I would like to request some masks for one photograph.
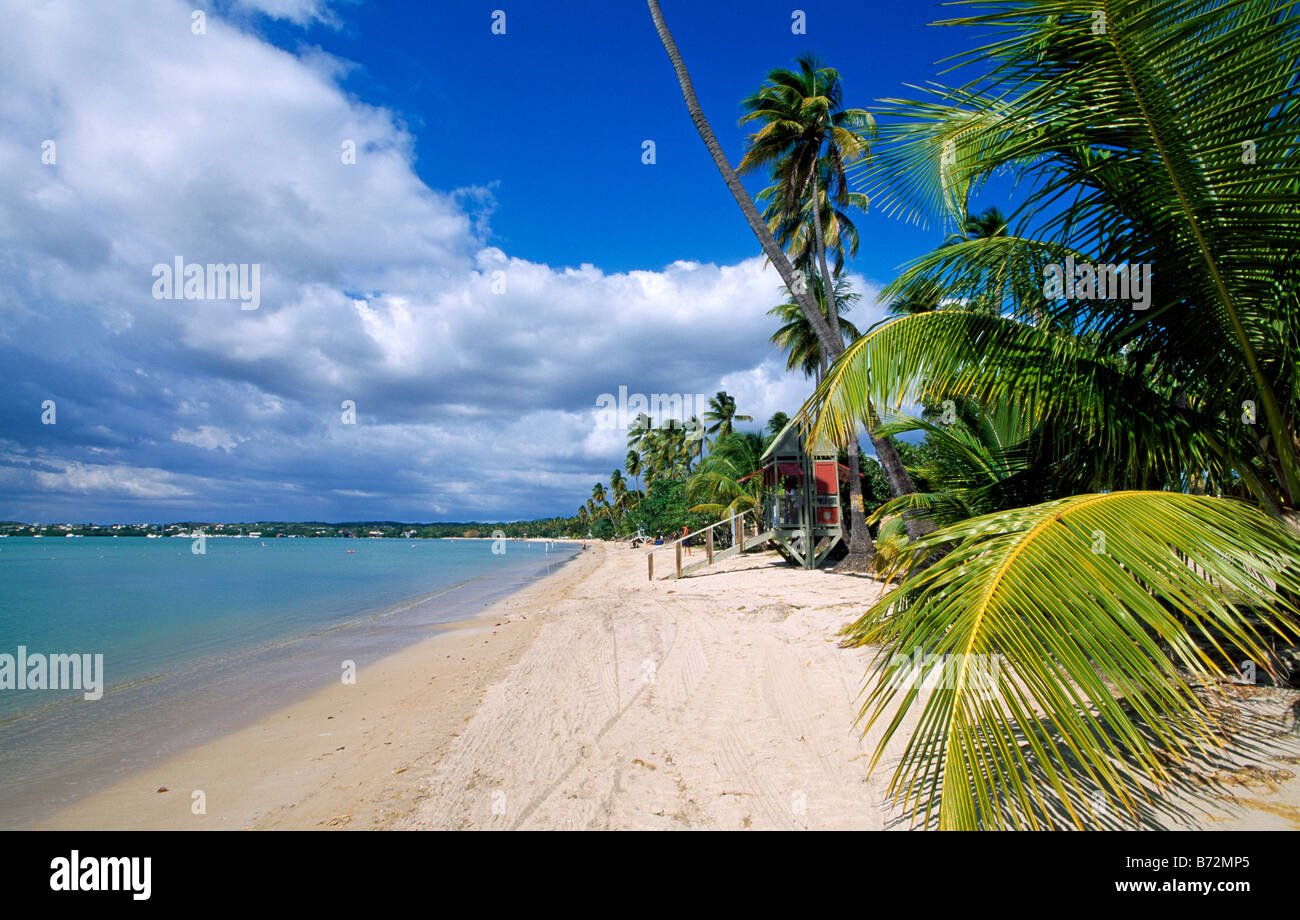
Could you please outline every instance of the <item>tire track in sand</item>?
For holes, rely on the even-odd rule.
[[[580,753],[563,773],[558,777],[541,793],[533,798],[520,814],[518,818],[511,826],[511,830],[517,830],[554,794],[585,759],[584,755]],[[598,743],[622,717],[626,713],[633,707],[652,684],[644,682],[631,697],[625,705],[619,708],[606,720],[591,740],[593,744]],[[659,660],[666,662],[672,654],[677,638],[677,618],[669,616],[674,628],[673,637],[667,648],[659,651]],[[656,599],[652,600],[667,613],[667,608]],[[614,642],[612,628],[611,620],[611,642]]]

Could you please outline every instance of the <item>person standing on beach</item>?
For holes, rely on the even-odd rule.
[[[686,551],[687,555],[691,554],[690,546],[686,536],[689,534],[689,528],[687,525],[683,525],[682,534],[682,543]]]

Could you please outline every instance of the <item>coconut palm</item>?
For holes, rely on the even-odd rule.
[[[1091,5],[1007,0],[987,13],[955,21],[998,36],[978,53],[994,67],[976,89],[936,89],[937,99],[894,103],[883,145],[861,182],[878,207],[911,216],[965,217],[968,191],[997,170],[1010,170],[1029,194],[1010,219],[1023,232],[957,241],[916,261],[884,292],[894,297],[923,280],[940,285],[944,299],[978,302],[1000,283],[1041,286],[1036,305],[1012,297],[1011,315],[944,309],[899,317],[864,334],[833,365],[803,412],[817,431],[849,433],[868,406],[967,397],[992,406],[1016,399],[1030,422],[1063,430],[1050,464],[1065,463],[1070,486],[1091,483],[1091,491],[967,519],[913,542],[914,553],[943,556],[875,604],[848,632],[853,641],[880,647],[863,720],[886,723],[876,760],[918,698],[924,708],[892,787],[944,828],[1043,826],[1057,807],[1081,827],[1091,808],[1084,777],[1131,810],[1133,787],[1170,780],[1170,760],[1213,738],[1219,725],[1195,685],[1215,686],[1227,660],[1271,665],[1266,644],[1276,635],[1294,643],[1300,611],[1300,540],[1288,526],[1300,503],[1297,284],[1300,279],[1300,170],[1290,153],[1300,136],[1292,65],[1300,45],[1300,20],[1272,0],[1111,2],[1105,30],[1094,30]],[[1068,259],[1078,263],[1162,266],[1147,309],[1044,286],[1044,267]],[[919,649],[962,656],[952,687],[923,697],[899,691],[892,665]],[[1004,664],[989,695],[967,681],[970,656],[999,655]]]
[[[892,316],[899,316],[930,312],[944,308],[941,301],[943,288],[937,283],[923,279],[900,291],[887,305],[886,310]]]
[[[736,169],[741,175],[770,166],[780,193],[773,198],[774,218],[791,219],[797,226],[806,210],[813,223],[811,239],[802,249],[816,255],[822,279],[829,289],[834,282],[826,261],[826,236],[822,221],[824,198],[841,206],[847,205],[848,187],[845,169],[865,157],[868,145],[863,133],[874,124],[865,110],[844,108],[842,84],[837,70],[822,65],[815,56],[807,52],[796,59],[798,71],[775,67],[768,73],[765,85],[741,102],[745,112],[740,124],[759,123],[759,129],[750,136],[746,152]],[[835,312],[832,308],[829,326],[835,330]]]
[[[842,107],[842,86],[838,72],[806,53],[797,59],[798,72],[775,67],[762,88],[741,103],[746,112],[740,123],[757,122],[763,126],[750,136],[748,148],[737,170],[743,173],[769,165],[781,193],[772,200],[777,223],[797,223],[806,212],[812,222],[810,255],[814,250],[829,305],[827,317],[835,347],[824,347],[828,357],[834,357],[842,348],[833,277],[826,262],[827,234],[822,222],[823,198],[842,206],[849,202],[845,168],[865,158],[867,150],[866,133],[875,127],[867,111]],[[864,517],[861,484],[855,477],[850,486],[850,555],[860,565],[872,551]],[[872,434],[873,445],[897,495],[913,492],[913,487],[891,443]],[[855,469],[859,465],[856,431],[847,441],[849,466]],[[911,531],[919,536],[925,525],[910,514],[905,518]],[[871,406],[863,417],[871,433],[877,415]]]
[[[960,301],[947,306],[993,313],[1003,313],[1008,290],[1020,300],[1028,300],[1036,305],[1040,298],[1035,285],[1018,284],[1013,284],[1013,260],[1007,259],[987,278],[983,270],[969,281],[967,287],[981,291],[981,296],[965,301]],[[954,246],[974,240],[994,240],[1008,237],[1008,218],[994,205],[977,214],[969,212],[961,224],[961,232],[950,234],[941,247]],[[932,290],[923,283],[921,289],[922,293]],[[1018,304],[1013,310],[1024,313]]]
[[[642,442],[651,432],[651,422],[649,416],[642,411],[629,425],[627,439],[627,448],[634,450],[640,449]]]
[[[703,457],[707,443],[706,426],[698,416],[693,415],[686,423],[683,433],[683,449],[685,456],[687,472],[691,470],[692,464],[699,462]]]
[[[628,475],[632,476],[634,480],[634,487],[636,491],[640,492],[639,476],[642,470],[641,458],[637,451],[630,449],[627,453],[624,462],[624,468]]]
[[[761,219],[756,207],[725,155],[701,108],[688,71],[666,23],[657,0],[646,0],[658,36],[674,69],[688,112],[701,138],[724,182],[736,201],[768,260],[777,270],[787,288],[795,291],[819,335],[830,341],[830,328],[825,319],[818,317],[815,304],[803,285],[798,283],[798,275],[765,222]]]
[[[992,238],[1007,235],[1007,218],[997,206],[991,206],[978,214],[968,213],[962,224],[962,232],[949,238],[948,244],[953,244],[975,238]]]
[[[649,470],[647,480],[675,479],[679,474],[682,463],[680,442],[684,442],[684,432],[676,428],[656,429],[645,441],[645,464]]]
[[[714,442],[713,449],[687,484],[687,500],[696,504],[688,510],[721,518],[753,511],[759,507],[761,499],[761,477],[740,481],[762,467],[763,438],[757,433],[732,431],[721,435]]]
[[[770,438],[775,438],[788,425],[790,418],[786,413],[778,411],[771,416],[767,424],[765,429]]]
[[[621,470],[616,468],[610,475],[610,493],[613,499],[609,504],[608,513],[612,523],[616,513],[622,522],[628,503],[628,493],[626,481]]]
[[[1041,464],[1035,462],[1038,444],[1030,441],[1036,433],[1015,402],[987,409],[969,400],[951,401],[952,420],[928,420],[901,414],[884,422],[879,429],[885,436],[897,436],[910,432],[922,432],[928,437],[916,450],[918,462],[908,468],[919,491],[884,503],[868,517],[869,524],[911,508],[924,508],[938,526],[955,524],[969,518],[1022,505],[1026,497],[1034,500],[1049,497]]]
[[[777,269],[787,290],[792,292],[821,342],[829,361],[844,351],[840,336],[834,332],[827,317],[820,312],[803,276],[798,274],[764,221],[724,154],[702,110],[687,69],[666,23],[657,0],[646,0],[658,36],[674,69],[689,114],[724,183],[736,201],[769,262]],[[913,488],[896,450],[890,442],[873,438],[877,456],[895,495],[911,493]],[[852,483],[851,520],[861,521],[861,493],[855,476]],[[921,533],[928,529],[922,521],[908,520],[909,533]],[[849,444],[851,461],[856,463],[857,445],[855,436]],[[860,528],[857,549],[862,550],[866,536]],[[824,241],[825,233],[815,232],[814,239]]]
[[[724,391],[719,391],[709,399],[708,408],[704,415],[704,423],[710,423],[706,429],[707,433],[719,438],[724,437],[732,432],[736,421],[753,421],[752,416],[738,414],[736,400]]]
[[[828,363],[820,342],[795,299],[791,296],[787,301],[769,309],[767,314],[776,316],[782,324],[769,339],[788,353],[787,371],[800,370],[807,377],[814,377],[819,382],[827,367]],[[852,290],[848,278],[837,278],[835,282],[835,306],[842,312],[848,312],[861,296]],[[861,335],[856,326],[842,316],[838,320],[839,331],[846,344]],[[813,275],[810,285],[820,308],[829,310],[820,277]]]
[[[816,266],[819,251],[814,238],[816,226],[811,210],[812,200],[810,195],[792,205],[786,201],[787,188],[777,183],[762,190],[755,198],[766,205],[763,216],[780,245],[791,254],[791,262],[807,279],[819,274]],[[836,196],[827,195],[828,183],[831,177],[827,161],[823,159],[818,189],[821,208],[819,219],[823,228],[823,244],[832,263],[834,275],[840,275],[848,258],[856,256],[859,244],[858,230],[849,213],[852,207],[865,212],[869,203],[867,197],[861,193],[843,190]]]
[[[849,191],[844,168],[865,156],[867,148],[863,132],[872,126],[871,116],[864,111],[842,107],[842,85],[837,70],[822,66],[815,56],[806,53],[797,59],[798,72],[775,67],[760,90],[741,102],[746,112],[740,123],[758,122],[762,127],[749,137],[748,148],[737,169],[742,174],[770,166],[777,191],[765,216],[777,230],[777,239],[787,246],[802,237],[793,260],[808,276],[813,254],[818,264],[828,324],[837,347],[842,339],[832,273],[826,259],[827,239],[823,221],[824,205],[846,205]],[[850,553],[860,560],[872,552],[863,515],[860,481],[851,483],[850,510]],[[849,440],[849,464],[856,469],[859,453],[856,431]],[[798,231],[806,216],[811,219],[811,228]]]

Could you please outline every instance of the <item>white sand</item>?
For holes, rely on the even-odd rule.
[[[418,828],[671,828],[870,829],[908,827],[907,815],[887,799],[888,779],[921,708],[915,705],[873,777],[865,773],[881,727],[864,740],[854,728],[869,651],[839,648],[837,633],[880,592],[879,582],[856,576],[793,569],[770,553],[730,559],[685,580],[646,582],[644,553],[610,546],[601,569],[549,614],[543,630],[506,680],[490,689],[465,731],[432,773],[418,812],[399,826]],[[1202,763],[1185,793],[1169,792],[1141,813],[1147,827],[1300,828],[1300,781],[1294,777],[1300,736],[1288,726],[1296,693],[1242,687],[1241,703],[1263,742]],[[1125,815],[1112,815],[1103,826],[1133,826]]]

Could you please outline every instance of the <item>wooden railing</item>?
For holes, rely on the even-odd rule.
[[[714,530],[721,527],[729,528],[732,544],[727,553],[738,552],[744,548],[744,516],[734,514],[728,518],[677,538],[669,543],[660,544],[647,551],[648,579],[654,581],[654,554],[658,551],[665,551],[672,546],[674,553],[674,577],[681,578],[683,573],[682,550],[684,541],[701,534],[705,535],[704,546],[705,558],[687,568],[711,564],[714,560],[715,552]]]

